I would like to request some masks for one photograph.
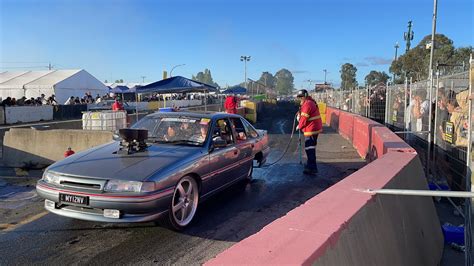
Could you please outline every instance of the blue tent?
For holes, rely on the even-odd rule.
[[[243,94],[247,93],[247,89],[243,87],[237,86],[235,87],[233,87],[226,90],[221,93],[225,94]]]
[[[109,88],[109,92],[114,93],[134,93],[135,91],[136,90],[131,90],[129,87],[121,85],[118,85],[118,86],[111,88]]]
[[[158,93],[175,93],[198,92],[210,92],[217,91],[217,88],[213,86],[200,82],[182,77],[183,76],[176,76],[149,84],[145,86],[137,87],[136,90],[137,93],[149,93],[153,92]]]

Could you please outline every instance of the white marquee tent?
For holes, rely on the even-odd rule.
[[[55,94],[58,103],[63,104],[70,96],[83,97],[86,92],[90,92],[94,98],[98,94],[103,95],[108,93],[108,87],[85,70],[50,70],[48,71],[32,71],[12,72],[8,71],[0,73],[0,96],[3,100],[7,97],[12,97],[18,99],[24,96],[28,98],[35,97],[39,97],[42,93],[47,97]]]

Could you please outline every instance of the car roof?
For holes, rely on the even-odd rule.
[[[182,116],[198,118],[204,118],[215,119],[226,118],[231,117],[240,118],[241,116],[233,114],[224,113],[218,112],[220,113],[212,112],[156,112],[151,114],[147,115],[147,117],[182,117]]]

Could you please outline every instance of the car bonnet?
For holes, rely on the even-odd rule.
[[[195,147],[172,145],[152,145],[146,151],[129,154],[119,154],[115,152],[119,149],[119,143],[115,142],[105,145],[83,152],[77,154],[51,165],[47,170],[52,171],[65,175],[103,179],[112,179],[136,181],[141,181],[146,179],[152,175],[172,165],[178,165],[185,160],[191,159],[193,155],[201,152],[200,147]]]

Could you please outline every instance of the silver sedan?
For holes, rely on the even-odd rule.
[[[200,201],[235,183],[248,181],[252,176],[254,160],[260,165],[264,163],[269,152],[267,132],[263,130],[257,130],[245,119],[237,115],[228,114],[178,113],[152,113],[140,120],[130,129],[122,129],[120,138],[113,142],[78,153],[54,164],[47,168],[42,178],[37,184],[37,193],[45,199],[45,208],[50,212],[67,217],[100,222],[143,222],[154,221],[159,218],[178,231],[191,224]]]

